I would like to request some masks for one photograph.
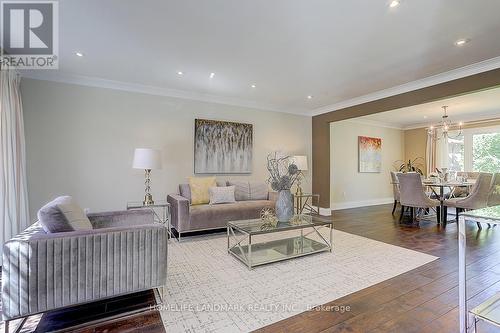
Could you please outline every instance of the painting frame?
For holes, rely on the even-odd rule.
[[[253,167],[253,124],[231,121],[195,118],[194,131],[194,174],[209,175],[228,174],[251,174]]]
[[[364,136],[358,136],[358,173],[382,173],[382,139],[380,138]]]

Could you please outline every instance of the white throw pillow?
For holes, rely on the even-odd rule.
[[[235,202],[235,186],[227,186],[225,187],[210,187],[209,190],[210,204],[234,203]]]

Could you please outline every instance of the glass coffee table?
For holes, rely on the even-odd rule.
[[[260,219],[233,221],[227,223],[227,251],[246,265],[250,269],[256,266],[308,255],[321,252],[332,252],[333,246],[333,221],[315,216],[303,215],[296,215],[290,222],[273,225]],[[327,235],[322,234],[320,229],[327,229]]]

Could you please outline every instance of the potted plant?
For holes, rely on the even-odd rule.
[[[395,169],[399,172],[407,173],[408,172],[416,172],[422,175],[424,174],[422,170],[424,167],[424,160],[422,157],[418,157],[412,160],[410,159],[409,158],[408,162],[400,160],[395,161],[394,164]]]

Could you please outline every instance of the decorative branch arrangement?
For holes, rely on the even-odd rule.
[[[423,175],[423,171],[422,170],[424,167],[425,162],[423,158],[422,157],[418,157],[413,160],[408,160],[408,162],[400,160],[395,161],[394,163],[394,167],[397,171],[405,173],[410,172],[416,172],[422,175]]]
[[[273,190],[276,191],[290,190],[293,185],[297,180],[301,173],[298,168],[294,163],[290,161],[290,156],[278,157],[277,152],[267,155],[267,168],[270,175],[268,179],[268,182]]]

